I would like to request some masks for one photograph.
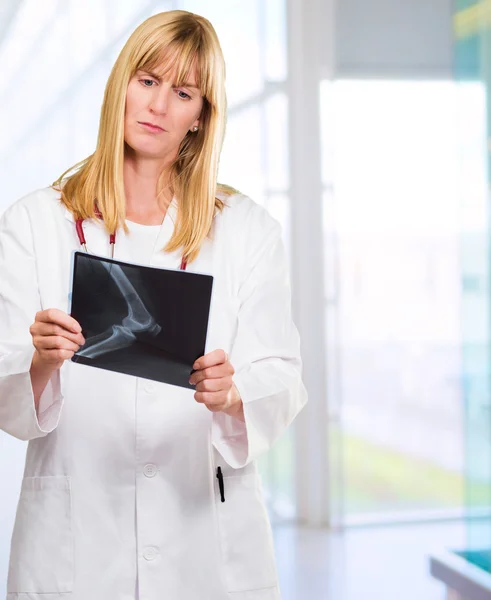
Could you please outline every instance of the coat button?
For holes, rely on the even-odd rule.
[[[146,560],[151,561],[155,559],[159,555],[159,551],[156,548],[152,547],[146,547],[143,552],[143,556]]]
[[[143,471],[145,476],[151,478],[155,476],[157,474],[158,470],[156,466],[152,464],[147,464],[146,466],[145,464]]]
[[[152,382],[147,382],[144,387],[145,391],[148,393],[153,393],[155,390],[155,384]]]

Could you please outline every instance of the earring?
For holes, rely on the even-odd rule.
[[[197,132],[199,128],[197,127],[199,126],[194,126],[193,128],[193,132]]]

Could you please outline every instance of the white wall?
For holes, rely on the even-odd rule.
[[[339,0],[337,4],[336,19],[336,73],[338,77],[365,78],[446,79],[451,78],[453,71],[453,47],[452,20],[454,8],[454,0]]]

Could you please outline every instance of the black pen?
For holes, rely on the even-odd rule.
[[[220,465],[217,469],[217,476],[219,484],[219,488],[220,492],[221,502],[225,502],[224,487],[223,477]]]

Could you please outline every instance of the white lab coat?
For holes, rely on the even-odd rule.
[[[61,205],[58,193],[48,187],[19,200],[4,213],[0,222],[0,428],[19,439],[29,441],[25,470],[13,535],[7,589],[7,600],[135,600],[137,580],[141,600],[279,600],[279,595],[271,535],[255,461],[282,434],[307,400],[302,382],[298,334],[292,322],[287,267],[278,223],[260,206],[240,194],[226,200],[229,206],[215,216],[213,235],[189,270],[215,276],[206,352],[220,348],[228,352],[236,373],[234,379],[244,403],[245,424],[222,413],[213,414],[193,399],[194,391],[68,362],[49,380],[36,416],[29,374],[33,350],[29,328],[37,311],[52,307],[68,311],[72,251],[80,249],[72,215]],[[150,265],[178,269],[181,256],[161,251],[172,234],[176,212],[176,202],[171,203]],[[84,223],[89,252],[105,256],[109,255],[108,235],[99,221]],[[216,472],[219,465],[224,475],[225,503],[221,503]],[[115,258],[128,261],[124,245],[116,243]]]

